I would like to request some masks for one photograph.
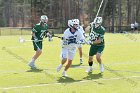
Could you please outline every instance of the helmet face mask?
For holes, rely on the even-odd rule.
[[[40,21],[43,23],[47,23],[48,21],[48,17],[46,15],[42,15],[40,18]]]
[[[72,21],[73,25],[78,25],[79,27],[79,20],[77,19],[73,19]]]
[[[73,29],[77,30],[79,25],[79,20],[77,19],[71,19],[73,20],[68,20],[68,26],[71,28],[75,28]]]
[[[102,22],[102,17],[97,17],[94,19],[95,27],[95,28],[99,28],[97,27],[101,26]]]
[[[72,29],[73,27],[76,31],[78,28],[79,23],[77,19],[73,19],[72,22]]]
[[[95,28],[97,28],[102,24],[97,23],[95,24]]]
[[[74,19],[75,23],[79,26],[80,22],[79,19]]]

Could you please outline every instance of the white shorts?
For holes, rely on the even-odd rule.
[[[74,56],[76,52],[76,48],[72,49],[62,48],[61,56],[63,60],[64,58],[68,59],[73,60]]]

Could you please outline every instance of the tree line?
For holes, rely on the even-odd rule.
[[[49,20],[49,26],[53,28],[66,27],[67,25],[67,20],[74,18],[77,18],[82,22],[80,23],[86,27],[89,23],[93,21],[96,15],[102,0],[0,0],[0,18],[1,16],[0,22],[0,26],[3,27],[32,27],[35,23],[39,22],[39,17],[44,14],[48,16]],[[140,21],[140,12],[139,14],[140,6],[140,0],[104,0],[104,1],[99,13],[99,16],[102,16],[104,20],[103,23],[104,26],[108,28],[108,30],[112,31],[117,30],[122,30],[127,29],[122,27],[128,26],[136,21],[139,23]]]

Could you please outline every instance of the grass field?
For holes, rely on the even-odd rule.
[[[27,65],[29,60],[30,60],[34,53],[31,42],[22,43],[22,44],[18,42],[20,36],[0,36],[0,93],[140,93],[140,38],[140,34],[108,34],[108,32],[105,36],[105,40],[106,44],[104,52],[102,56],[103,62],[106,68],[104,73],[100,73],[98,64],[95,59],[94,67],[94,71],[88,75],[85,71],[88,67],[87,61],[88,59],[88,55],[89,45],[83,45],[83,59],[84,61],[82,65],[79,65],[79,59],[78,50],[75,56],[72,67],[68,70],[67,74],[71,77],[68,78],[61,76],[62,69],[60,72],[56,72],[56,68],[59,64],[61,59],[60,56],[61,48],[59,39],[55,38],[53,42],[44,41],[43,52],[39,59],[38,59],[36,64],[40,70],[31,70]],[[26,39],[30,39],[30,35],[21,36]]]

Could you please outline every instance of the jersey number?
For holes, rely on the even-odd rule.
[[[75,43],[76,43],[76,38],[71,38],[68,40],[68,44]]]

